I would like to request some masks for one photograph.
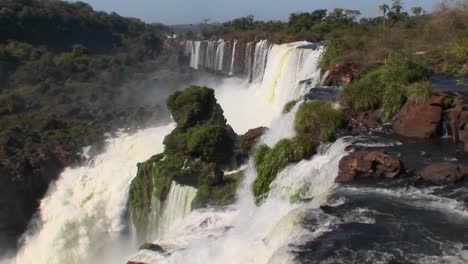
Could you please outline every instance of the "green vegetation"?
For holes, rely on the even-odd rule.
[[[406,100],[406,88],[401,86],[393,85],[386,87],[382,100],[383,101],[382,106],[382,118],[384,122],[391,121],[394,116],[399,112],[402,106]]]
[[[151,201],[155,199],[163,202],[168,194],[172,181],[182,182],[186,185],[191,185],[198,188],[197,195],[193,202],[193,207],[201,207],[207,205],[225,205],[234,201],[236,187],[240,176],[223,177],[219,167],[227,165],[232,158],[234,149],[234,140],[236,136],[231,127],[227,125],[221,108],[217,102],[213,90],[205,87],[190,86],[183,91],[175,93],[168,98],[167,105],[178,125],[164,140],[165,150],[163,154],[156,155],[146,162],[139,164],[137,177],[133,180],[130,188],[129,205],[138,234],[143,237],[147,229],[148,216],[151,209]],[[209,179],[210,176],[216,178],[220,174],[221,180]]]
[[[408,97],[409,101],[416,103],[423,103],[428,101],[431,97],[431,96],[435,94],[435,90],[432,85],[429,81],[424,81],[422,82],[414,83],[414,84],[408,87]]]
[[[328,101],[313,100],[302,104],[296,114],[294,123],[296,132],[300,135],[306,135],[317,141],[327,142],[333,140],[336,133],[343,123],[344,119],[343,113],[339,109],[334,109],[331,103]]]
[[[303,159],[311,157],[315,152],[315,145],[308,138],[299,136],[292,139],[284,139],[280,141],[272,148],[270,148],[266,145],[261,145],[256,148],[254,155],[254,160],[257,176],[253,184],[253,192],[255,197],[255,201],[258,205],[263,200],[270,190],[270,185],[276,177],[278,173],[290,163],[297,162]]]
[[[285,105],[283,109],[283,114],[289,113],[294,107],[298,102],[298,100],[292,100],[285,104]]]
[[[234,203],[236,195],[237,188],[239,184],[243,177],[243,171],[233,174],[229,175],[225,175],[222,183],[214,188],[205,183],[201,184],[198,188],[197,194],[195,198],[192,203],[192,208],[200,208],[204,207],[208,205],[213,206],[225,206]]]
[[[388,62],[388,63],[376,69],[369,72],[356,81],[351,84],[344,89],[340,96],[343,105],[358,110],[366,110],[382,108],[383,121],[390,121],[399,110],[407,99],[407,92],[409,95],[412,91],[406,91],[411,84],[429,79],[431,74],[430,70],[420,61],[408,55],[394,54]]]

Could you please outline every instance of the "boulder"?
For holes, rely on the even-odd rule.
[[[422,138],[430,138],[437,135],[438,129],[441,125],[443,115],[442,102],[447,95],[443,94],[432,96],[432,98],[428,102],[422,103],[407,102],[396,116],[393,126],[393,130],[398,134],[405,137]]]
[[[347,125],[347,130],[353,135],[366,134],[370,132],[374,129],[381,127],[380,123],[381,117],[381,111],[379,110],[360,111],[356,111],[349,109],[345,110],[346,119],[348,120]]]
[[[164,253],[165,251],[160,245],[149,243],[145,243],[139,247],[139,250],[148,250],[153,251],[159,253]]]
[[[353,81],[356,70],[356,65],[352,63],[344,63],[346,64],[334,63],[330,68],[327,76],[324,82],[325,87],[326,86],[344,86],[349,84]]]
[[[335,182],[342,183],[351,181],[357,178],[395,178],[405,171],[402,162],[396,157],[381,151],[362,151],[358,151],[344,157],[340,160],[338,177],[335,180]]]
[[[451,136],[454,143],[462,142],[464,144],[464,148],[465,152],[468,152],[468,111],[465,106],[464,95],[459,94],[455,97],[456,103],[455,107],[450,109],[446,110],[447,124]]]
[[[453,163],[444,162],[442,163],[435,163],[428,166],[422,169],[418,174],[426,182],[437,185],[455,184],[459,182],[468,176],[468,166],[465,166]]]
[[[248,130],[241,138],[240,140],[242,152],[247,155],[249,154],[249,153],[257,143],[258,141],[261,137],[267,130],[267,128],[265,127],[259,127],[257,128]]]

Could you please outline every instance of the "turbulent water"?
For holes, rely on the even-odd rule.
[[[100,259],[105,263],[112,263],[132,251],[131,242],[123,243],[121,233],[126,227],[123,216],[126,210],[129,185],[137,170],[136,163],[146,160],[150,156],[163,150],[162,141],[163,137],[173,129],[174,124],[164,126],[146,129],[133,134],[122,134],[117,137],[107,141],[105,152],[94,157],[85,166],[66,169],[42,201],[40,207],[40,218],[35,228],[31,230],[26,238],[25,244],[16,258],[16,263],[23,264],[85,263],[89,261],[96,263],[96,259]]]
[[[252,160],[243,166],[245,177],[238,190],[236,203],[228,207],[191,210],[191,202],[196,194],[196,189],[173,182],[167,200],[161,205],[154,200],[152,220],[154,230],[150,232],[149,238],[163,248],[164,253],[147,250],[136,250],[132,240],[130,225],[124,221],[129,184],[136,174],[136,163],[162,151],[162,139],[175,125],[170,125],[142,130],[132,135],[124,134],[108,140],[105,152],[92,158],[86,166],[65,170],[42,202],[38,222],[26,237],[25,245],[15,259],[18,264],[43,263],[124,263],[128,260],[151,264],[213,263],[226,264],[253,263],[266,264],[307,263],[468,263],[468,214],[465,203],[468,199],[467,188],[429,188],[425,189],[388,185],[338,186],[334,181],[338,173],[338,164],[341,158],[354,148],[369,147],[389,148],[403,144],[397,141],[373,137],[344,137],[331,144],[321,145],[315,157],[288,166],[281,171],[271,185],[268,197],[259,207],[255,205],[251,187],[256,175]],[[257,126],[269,126],[269,130],[260,140],[271,147],[281,139],[294,137],[293,121],[300,102],[288,114],[282,114],[284,104],[293,99],[299,99],[322,79],[317,65],[324,48],[307,42],[273,45],[265,41],[243,45],[243,53],[238,56],[240,42],[218,41],[186,41],[184,52],[190,57],[190,66],[195,69],[222,72],[234,76],[220,81],[205,78],[195,83],[216,88],[216,96],[229,123],[239,135]],[[243,69],[240,75],[235,74],[236,58],[243,58]]]

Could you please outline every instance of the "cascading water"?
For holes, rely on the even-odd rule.
[[[253,57],[253,47],[254,43],[253,42],[249,42],[246,46],[244,62],[244,75],[245,75],[247,80],[250,82],[252,77],[252,73]]]
[[[136,163],[146,160],[150,156],[163,150],[162,140],[174,127],[174,123],[166,126],[145,129],[133,134],[122,134],[115,138],[107,140],[105,151],[91,159],[87,164],[81,167],[66,169],[41,202],[39,220],[40,224],[26,237],[24,246],[16,257],[17,264],[92,263],[113,263],[117,260],[121,259],[133,248],[128,241],[122,248],[122,231],[127,227],[123,219],[126,209],[129,186],[137,170]]]
[[[215,70],[218,71],[222,71],[223,69],[225,48],[226,44],[227,43],[222,40],[220,40],[217,47],[215,57]]]
[[[194,41],[192,46],[192,50],[190,62],[190,67],[195,68],[193,69],[198,69],[198,68],[200,64],[200,52],[201,42],[199,41]]]
[[[265,72],[265,67],[267,63],[267,60],[269,52],[269,44],[268,40],[263,40],[259,42],[258,42],[255,47],[253,63],[252,74],[252,81],[255,82],[261,82],[263,78],[263,76]]]
[[[159,200],[155,199],[155,197],[152,205],[153,211],[150,215],[150,225],[149,236],[154,238],[161,237],[164,233],[169,231],[171,227],[190,213],[191,209],[191,204],[196,195],[197,191],[195,188],[189,186],[185,186],[173,181],[171,184],[170,190],[166,199],[161,207]]]
[[[236,52],[237,40],[234,40],[234,44],[233,44],[231,60],[230,69],[229,75],[234,75],[235,60],[236,56]]]

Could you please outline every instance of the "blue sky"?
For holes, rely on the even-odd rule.
[[[109,12],[114,11],[121,15],[126,16],[136,17],[149,22],[161,22],[167,24],[184,24],[201,22],[203,19],[208,18],[215,22],[223,22],[234,18],[253,14],[257,19],[266,20],[285,20],[290,13],[301,11],[306,12],[317,9],[332,9],[336,7],[361,10],[364,16],[376,16],[379,12],[377,6],[384,2],[390,3],[392,1],[380,0],[81,0],[90,4],[97,10]],[[403,3],[407,10],[414,6],[422,6],[426,11],[430,11],[434,5],[441,0],[402,0]]]

